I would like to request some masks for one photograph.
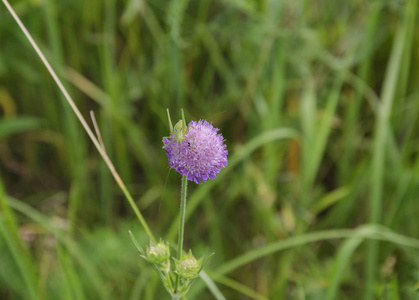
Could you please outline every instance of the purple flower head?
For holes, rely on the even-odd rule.
[[[166,155],[168,156],[169,166],[182,175],[187,176],[187,179],[199,184],[209,179],[214,179],[221,169],[227,166],[227,156],[228,152],[222,135],[216,133],[220,130],[214,127],[204,119],[197,122],[192,120],[188,125],[188,130],[180,143],[176,142],[172,142],[166,149]],[[173,139],[164,139],[165,148]]]

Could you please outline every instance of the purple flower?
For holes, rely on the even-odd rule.
[[[205,120],[199,120],[198,122],[192,121],[188,124],[188,129],[181,143],[175,142],[171,143],[166,149],[166,154],[169,160],[169,166],[182,175],[187,176],[187,179],[199,184],[209,179],[214,179],[221,169],[227,166],[227,156],[228,152],[222,135],[216,133],[220,130],[214,127]],[[163,139],[165,146],[169,144],[174,139]],[[195,139],[190,138],[188,137],[194,137]]]

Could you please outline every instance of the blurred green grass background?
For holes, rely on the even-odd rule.
[[[226,299],[418,299],[419,206],[417,197],[419,190],[418,120],[419,104],[419,32],[416,0],[337,1],[211,0],[190,1],[136,0],[73,1],[23,0],[11,2],[70,92],[86,119],[94,109],[109,155],[156,236],[176,242],[180,175],[169,172],[161,138],[169,133],[165,108],[170,108],[173,120],[180,118],[180,107],[185,109],[187,120],[207,119],[220,129],[227,141],[229,164],[214,181],[190,186],[184,249],[192,248],[197,257],[216,252],[206,270]],[[169,299],[154,272],[139,256],[127,233],[130,228],[145,246],[149,241],[103,162],[39,59],[2,4],[0,14],[0,299]],[[215,299],[202,282],[196,283],[187,299]]]

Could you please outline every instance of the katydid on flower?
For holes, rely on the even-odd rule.
[[[168,122],[169,122],[170,130],[170,136],[163,137],[163,139],[168,139],[168,140],[172,139],[169,144],[166,145],[162,148],[169,148],[174,149],[173,147],[169,147],[172,143],[176,142],[180,144],[183,140],[188,139],[193,139],[192,148],[193,149],[195,141],[195,137],[191,137],[185,136],[188,131],[188,128],[186,124],[184,113],[183,109],[181,109],[182,119],[177,122],[173,128],[170,115],[169,110],[168,108],[167,110]]]

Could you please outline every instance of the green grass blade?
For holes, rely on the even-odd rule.
[[[9,232],[8,232],[6,227],[2,216],[0,214],[0,235],[4,240],[10,251],[18,268],[23,281],[24,291],[20,291],[25,294],[31,299],[39,299],[36,291],[36,281],[35,277],[31,274],[28,260],[20,253],[19,248],[16,244]]]
[[[28,131],[36,129],[38,129],[41,127],[41,123],[39,119],[31,117],[18,117],[16,118],[6,118],[0,119],[0,138],[5,138],[11,135]]]
[[[345,267],[349,264],[350,259],[354,252],[362,242],[364,240],[357,238],[353,238],[347,240],[341,245],[336,257],[336,258],[329,276],[328,276],[330,284],[326,296],[326,300],[330,300],[337,299],[337,294],[342,278]]]
[[[397,32],[394,42],[383,85],[382,96],[382,102],[378,105],[375,127],[375,132],[372,151],[371,174],[371,191],[369,205],[369,221],[372,223],[379,223],[381,219],[383,190],[383,178],[385,170],[385,153],[387,137],[386,138],[387,124],[388,124],[393,104],[404,47],[405,47],[406,35],[409,30],[409,25],[413,23],[406,17],[402,26]],[[374,287],[379,256],[378,245],[377,241],[369,241],[367,252],[366,277],[366,289],[365,300],[371,300],[374,298]],[[406,5],[406,14],[411,5]],[[406,15],[412,17],[411,13]]]
[[[388,229],[381,226],[365,225],[353,230],[347,229],[322,231],[305,234],[269,244],[261,248],[253,250],[247,253],[237,257],[229,262],[225,263],[216,270],[216,274],[226,274],[252,261],[279,251],[296,247],[302,245],[324,240],[333,239],[351,238],[380,240],[390,242],[403,247],[410,247],[419,250],[419,239],[412,238],[395,233]]]
[[[267,300],[268,298],[256,292],[247,286],[229,278],[225,276],[215,276],[214,279],[215,280],[219,283],[237,291],[241,294],[245,295],[251,299],[260,300]]]

